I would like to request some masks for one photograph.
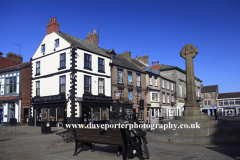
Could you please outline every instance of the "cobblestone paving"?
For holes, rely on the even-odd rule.
[[[17,126],[16,131],[16,135],[14,132],[5,134],[5,136],[2,131],[0,134],[0,159],[3,160],[53,160],[57,159],[60,160],[72,159],[73,160],[78,159],[87,160],[85,159],[94,160],[98,159],[103,160],[121,160],[123,157],[117,157],[116,154],[117,146],[98,145],[100,144],[94,145],[95,152],[91,152],[88,148],[80,152],[78,156],[73,156],[75,144],[73,143],[67,143],[63,142],[61,137],[55,134],[59,132],[63,131],[63,129],[52,128],[52,134],[42,135],[40,127]],[[148,147],[150,152],[151,160],[157,160],[161,159],[166,160],[210,160],[214,159],[221,160],[236,159],[240,159],[240,155],[239,150],[240,146],[201,146],[179,145],[168,144],[160,143],[153,141],[149,141]],[[148,136],[157,136],[157,135],[149,133],[148,132]]]

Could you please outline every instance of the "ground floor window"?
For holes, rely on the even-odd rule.
[[[139,110],[138,113],[138,120],[144,120],[143,115],[143,110]]]
[[[15,118],[15,103],[9,103],[8,106],[8,119],[9,123],[11,118]]]

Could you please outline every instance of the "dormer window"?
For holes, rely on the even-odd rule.
[[[59,39],[56,39],[55,42],[55,48],[59,47]]]
[[[44,53],[45,51],[45,45],[44,43],[41,47],[41,52]]]

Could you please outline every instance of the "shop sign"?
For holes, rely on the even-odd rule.
[[[112,98],[110,97],[105,96],[101,96],[87,95],[83,95],[83,100],[90,100],[103,101],[112,101]]]
[[[32,102],[39,103],[46,102],[61,101],[65,101],[66,100],[65,95],[66,94],[60,94],[58,95],[48,96],[40,97],[36,97],[32,98]]]

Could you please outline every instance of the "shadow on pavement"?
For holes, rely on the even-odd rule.
[[[206,147],[206,148],[222,154],[230,157],[234,159],[238,159],[240,160],[240,153],[239,151],[240,145],[238,146],[224,146],[210,147]]]
[[[3,141],[12,140],[10,139],[2,139],[4,140],[0,140],[0,142]]]

